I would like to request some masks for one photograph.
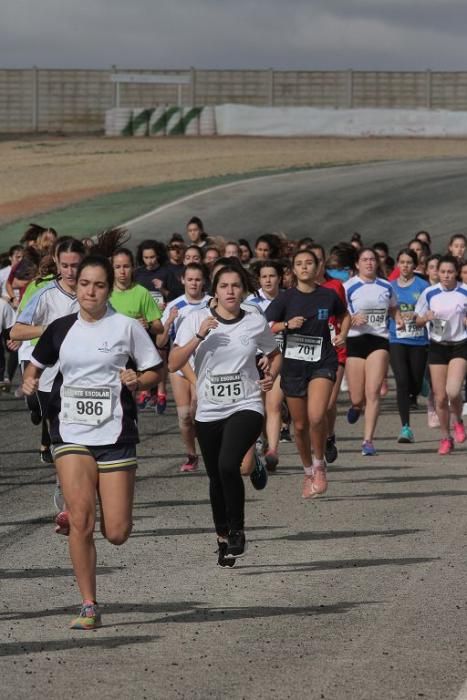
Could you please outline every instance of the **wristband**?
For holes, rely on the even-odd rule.
[[[195,337],[201,341],[203,341],[205,338],[206,337],[201,335],[197,333],[196,332]]]
[[[285,320],[284,325],[285,330],[288,330],[289,325],[287,320],[286,322]]]

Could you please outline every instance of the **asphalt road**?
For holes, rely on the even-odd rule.
[[[390,698],[456,700],[467,676],[466,613],[467,445],[445,459],[436,456],[437,433],[427,429],[425,412],[414,413],[415,445],[401,446],[394,441],[399,429],[392,394],[384,402],[377,438],[378,457],[366,459],[359,454],[361,425],[347,426],[342,415],[346,405],[344,396],[338,421],[340,457],[331,469],[328,496],[306,503],[300,497],[302,473],[293,444],[281,446],[281,465],[264,492],[255,492],[247,482],[248,555],[229,571],[217,568],[204,468],[194,475],[178,474],[182,452],[172,403],[164,417],[145,412],[141,418],[142,439],[133,535],[123,548],[111,547],[98,535],[98,596],[102,605],[104,628],[94,632],[76,632],[66,628],[79,600],[67,552],[67,540],[52,533],[53,470],[37,460],[38,429],[32,427],[22,401],[2,394],[0,398],[1,451],[0,476],[0,586],[0,663],[2,700],[29,698],[87,698],[101,700],[158,698],[221,699],[322,698],[334,700]]]
[[[186,221],[194,214],[201,217],[209,233],[236,239],[243,236],[253,241],[263,232],[285,231],[291,239],[310,235],[327,246],[341,240],[348,240],[354,231],[359,231],[366,242],[387,241],[394,251],[421,229],[427,229],[443,250],[447,234],[467,230],[465,207],[467,184],[467,159],[461,158],[417,161],[403,161],[325,168],[264,177],[223,186],[162,207],[131,222],[129,226],[134,243],[150,236],[166,240],[174,230],[183,233]]]

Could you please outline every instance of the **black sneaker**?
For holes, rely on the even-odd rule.
[[[227,542],[218,540],[217,544],[219,549],[217,550],[218,556],[218,566],[225,567],[233,567],[235,564],[235,558],[226,558],[228,546]]]
[[[288,442],[292,442],[292,438],[291,437],[289,428],[282,428],[280,432],[280,441],[281,443]]]
[[[53,464],[54,462],[52,454],[50,448],[46,448],[45,450],[40,450],[40,461],[43,463],[49,464]]]
[[[250,475],[250,480],[253,486],[257,490],[261,490],[265,488],[267,484],[268,480],[268,473],[262,457],[258,453],[256,449],[254,455],[255,463],[255,467],[253,471]]]
[[[242,557],[246,553],[247,547],[244,531],[231,531],[228,536],[227,552],[225,556],[226,559],[234,559]]]
[[[338,451],[335,442],[335,435],[334,435],[327,438],[325,450],[325,459],[328,464],[333,463],[337,459],[338,455]]]

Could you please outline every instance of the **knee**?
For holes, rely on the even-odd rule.
[[[108,542],[116,546],[123,545],[128,539],[131,533],[132,529],[132,524],[124,524],[126,525],[105,527],[105,536]]]
[[[294,422],[294,431],[296,436],[303,436],[308,430],[308,426],[305,420],[298,420]]]
[[[181,407],[177,407],[178,422],[181,430],[188,429],[193,427],[193,417],[192,412],[190,406],[183,406]]]
[[[319,429],[323,424],[325,416],[322,414],[318,414],[320,415],[310,415],[309,418],[309,424],[311,429]]]
[[[95,516],[93,512],[87,509],[81,509],[73,508],[68,506],[69,508],[68,513],[69,515],[70,529],[84,538],[91,537],[94,531],[95,521]]]

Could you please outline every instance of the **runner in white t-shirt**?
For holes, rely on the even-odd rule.
[[[245,454],[261,432],[264,412],[262,393],[271,389],[280,369],[281,356],[264,315],[241,309],[241,301],[248,288],[247,272],[233,264],[224,267],[216,273],[212,286],[215,308],[207,307],[188,316],[179,329],[169,359],[169,370],[173,372],[185,367],[193,355],[197,393],[196,432],[210,482],[210,496],[219,549],[218,563],[222,566],[230,565],[245,553],[244,514],[245,491],[239,466]],[[255,363],[258,350],[268,356],[271,365],[261,380]]]
[[[347,421],[352,424],[356,422],[365,405],[365,420],[362,452],[363,456],[374,456],[376,452],[373,441],[379,410],[381,387],[386,376],[389,359],[389,316],[397,317],[397,325],[403,326],[397,307],[397,301],[391,284],[386,280],[377,277],[377,255],[372,248],[364,247],[357,252],[356,275],[348,280],[344,285],[349,311],[351,315],[351,326],[347,339],[347,352],[346,373],[352,405],[347,414]]]
[[[190,263],[186,267],[182,277],[185,293],[167,304],[162,317],[163,333],[158,335],[157,342],[160,347],[165,347],[169,341],[173,342],[181,325],[190,314],[205,307],[210,297],[203,291],[206,282],[205,269],[200,263]],[[186,378],[182,372],[170,373],[170,380],[177,411],[179,425],[182,439],[186,448],[187,456],[180,468],[180,472],[192,472],[198,469],[198,460],[195,437],[194,416],[196,405],[196,393],[194,385]]]
[[[462,417],[463,402],[462,397],[462,389],[467,370],[467,286],[457,281],[459,266],[455,256],[447,255],[440,259],[438,271],[440,282],[424,290],[418,300],[414,311],[417,326],[422,327],[429,323],[430,343],[428,353],[428,363],[435,400],[435,406],[441,429],[441,438],[438,450],[439,455],[446,455],[452,452],[455,443],[462,443],[467,439]],[[454,416],[454,439],[450,436],[449,419],[450,409]]]
[[[46,367],[59,365],[46,411],[50,422],[54,457],[69,515],[69,548],[75,574],[83,600],[79,616],[70,623],[73,629],[92,629],[100,625],[100,615],[96,601],[96,554],[93,534],[96,518],[96,495],[100,501],[101,531],[109,542],[120,546],[128,539],[132,526],[132,508],[136,468],[137,412],[134,397],[136,391],[157,384],[161,359],[148,335],[138,321],[117,313],[107,304],[113,285],[113,268],[106,257],[89,255],[77,270],[77,297],[80,311],[53,321],[40,338],[24,376],[23,390],[27,396],[37,390],[40,375]]]

